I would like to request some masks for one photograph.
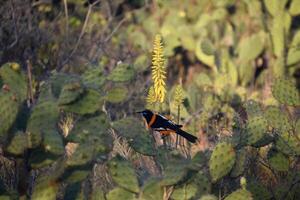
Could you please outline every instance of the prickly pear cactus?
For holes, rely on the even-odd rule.
[[[30,148],[34,148],[40,145],[44,133],[49,130],[56,130],[57,125],[59,118],[59,110],[57,104],[53,101],[42,101],[44,102],[40,102],[34,107],[28,122],[27,130],[26,132],[28,133],[30,142],[29,145]]]
[[[237,190],[229,195],[229,196],[226,197],[225,200],[253,200],[252,194],[248,191],[244,189],[241,189]]]
[[[249,100],[245,102],[243,106],[246,110],[248,118],[251,118],[257,116],[261,116],[263,113],[260,103],[256,101],[252,100]]]
[[[136,193],[138,193],[139,189],[138,182],[135,171],[134,170],[132,167],[130,162],[119,156],[116,156],[116,157],[109,161],[108,165],[110,174],[111,174],[113,180],[118,186],[123,188],[129,191]]]
[[[237,177],[243,174],[244,173],[247,160],[247,152],[246,148],[243,148],[237,151],[236,160],[235,164],[230,174],[231,177]]]
[[[180,186],[175,187],[175,188],[171,196],[172,199],[176,200],[180,200],[184,199],[188,200],[194,198],[196,196],[197,190],[197,185],[194,183],[187,183],[189,184],[184,184]]]
[[[32,194],[31,199],[36,200],[40,199],[55,200],[57,195],[58,189],[58,183],[57,183],[48,176],[44,176],[46,177],[40,177],[37,179],[33,189],[33,193]]]
[[[285,131],[287,132],[283,132],[278,138],[275,144],[277,149],[285,154],[294,156],[296,155],[300,155],[300,146],[299,137],[299,133],[297,134],[291,131],[289,132]]]
[[[14,94],[10,92],[2,92],[1,90],[0,95],[0,113],[1,111],[0,120],[0,138],[5,138],[7,135],[9,130],[14,123],[17,117],[19,110],[19,103],[15,100],[14,99]]]
[[[132,80],[134,76],[135,72],[133,66],[126,64],[118,64],[115,68],[109,75],[107,78],[109,80],[116,82],[124,82]]]
[[[62,109],[68,112],[70,112],[83,115],[88,114],[92,114],[101,109],[103,103],[102,98],[102,96],[97,91],[90,89],[88,90],[87,90],[81,98],[74,102],[66,105],[61,106]]]
[[[137,200],[137,198],[136,198],[134,193],[128,191],[122,188],[117,187],[112,190],[106,195],[106,199],[109,200],[118,200],[122,199],[127,200]]]
[[[160,183],[161,185],[166,186],[174,185],[179,183],[185,179],[187,175],[188,171],[187,167],[186,169],[187,163],[180,161],[174,161],[168,163],[164,170],[164,177]]]
[[[9,144],[6,148],[6,151],[11,154],[16,155],[22,155],[24,152],[28,147],[28,143],[27,136],[26,134],[20,131],[15,133]]]
[[[58,155],[62,155],[64,152],[64,146],[62,137],[57,131],[53,130],[48,130],[44,132],[43,137],[43,146],[46,152],[53,153],[51,154]]]
[[[85,91],[80,82],[73,82],[75,83],[70,83],[63,86],[62,90],[59,97],[58,102],[59,105],[63,105],[72,103],[77,100],[83,95],[84,91]]]
[[[160,179],[158,178],[153,178],[149,180],[144,184],[144,185],[142,189],[142,197],[143,199],[152,200],[163,199],[163,188],[159,185]]]
[[[15,96],[15,100],[19,102],[23,102],[26,99],[27,95],[27,81],[25,76],[22,71],[15,71],[9,63],[7,63],[0,68],[0,81],[6,88],[6,90],[11,91]]]
[[[217,200],[218,198],[216,196],[212,195],[204,195],[198,200]]]
[[[145,129],[142,125],[140,121],[139,121],[134,118],[124,118],[113,123],[113,128],[122,136],[126,138],[130,146],[136,151],[142,154],[147,155],[154,155],[157,153],[154,149],[154,143],[153,139],[150,135]]]
[[[298,90],[295,85],[291,80],[283,79],[276,79],[272,87],[272,93],[273,95],[280,103],[292,106],[299,106],[300,104],[300,95]]]
[[[271,149],[268,153],[268,159],[270,166],[274,169],[278,171],[288,171],[289,167],[289,161],[287,157],[282,153],[272,150]]]
[[[105,97],[106,100],[111,103],[119,103],[125,101],[128,95],[128,91],[127,88],[123,87],[117,87],[115,88],[114,88],[108,91],[106,96]]]
[[[260,140],[264,137],[268,130],[268,124],[266,119],[262,116],[255,116],[257,117],[250,118],[247,123],[246,128],[247,140],[247,144],[251,145],[254,144]]]
[[[268,106],[265,111],[264,116],[267,120],[269,125],[278,131],[282,133],[285,132],[292,130],[292,126],[288,117],[285,112],[282,112],[278,107],[274,106]]]
[[[225,142],[220,142],[222,143],[218,143],[212,153],[209,163],[209,169],[212,179],[213,183],[217,181],[223,177],[228,174],[234,165],[236,157],[236,154],[232,144]]]
[[[95,68],[91,68],[87,69],[83,75],[82,76],[83,82],[86,87],[97,90],[100,90],[103,85],[104,85],[106,78],[103,71],[104,71],[102,67],[97,67]]]

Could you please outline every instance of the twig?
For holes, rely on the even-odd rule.
[[[62,64],[63,67],[66,63],[68,63],[70,59],[74,54],[77,50],[81,41],[82,38],[86,30],[87,25],[90,17],[90,15],[92,11],[93,6],[97,4],[100,0],[99,0],[97,1],[96,1],[92,4],[89,5],[87,13],[85,19],[84,23],[79,36],[75,46],[72,51],[68,57]]]
[[[28,96],[29,100],[28,98],[27,103],[28,107],[30,107],[31,102],[33,105],[34,101],[33,95],[32,80],[32,75],[31,71],[32,67],[31,63],[28,59],[26,62],[27,64],[27,68],[28,84]]]
[[[64,0],[64,7],[66,22],[66,41],[68,45],[69,33],[69,24],[68,9],[68,5],[67,0]]]

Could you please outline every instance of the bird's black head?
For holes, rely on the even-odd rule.
[[[153,112],[151,110],[145,109],[147,110],[140,111],[136,113],[141,113],[143,116],[147,121],[148,123],[150,121],[153,115]]]

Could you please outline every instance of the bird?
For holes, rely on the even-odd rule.
[[[179,125],[170,120],[163,116],[159,114],[154,113],[150,110],[147,109],[142,111],[136,112],[142,114],[147,123],[148,127],[149,128],[153,129],[153,130],[165,132],[165,133],[169,131],[174,132],[187,140],[192,143],[196,143],[198,140],[198,138],[182,130],[182,125]]]

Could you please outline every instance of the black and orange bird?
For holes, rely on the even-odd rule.
[[[198,138],[186,132],[181,129],[182,125],[175,124],[174,122],[159,114],[156,114],[154,113],[150,110],[146,109],[146,110],[138,112],[136,113],[141,113],[145,119],[149,128],[153,129],[153,130],[161,132],[162,131],[171,131],[176,133],[181,136],[187,140],[192,143],[197,143],[195,142],[199,139]]]

